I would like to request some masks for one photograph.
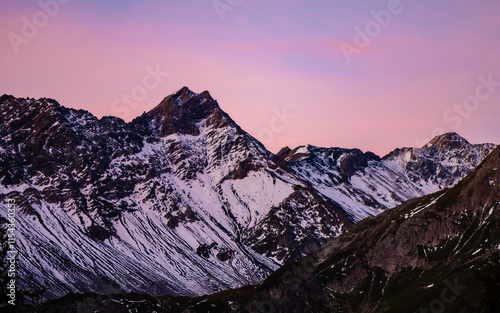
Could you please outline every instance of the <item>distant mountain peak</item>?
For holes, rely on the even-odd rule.
[[[309,145],[304,145],[306,146],[299,146],[292,150],[287,146],[281,149],[277,154],[277,156],[281,158],[287,162],[296,162],[309,158],[311,155],[310,148],[313,146]]]
[[[6,101],[10,99],[15,99],[15,97],[11,95],[3,94],[4,95],[0,96],[0,104],[2,104]]]
[[[281,148],[277,154],[276,155],[281,158],[284,159],[289,156],[290,152],[292,152],[292,150],[288,147],[290,146],[286,146],[282,148]]]
[[[462,137],[455,132],[449,132],[435,137],[425,145],[421,148],[429,148],[433,146],[434,145],[441,147],[445,147],[458,148],[469,143],[466,139]]]
[[[177,96],[178,96],[182,94],[188,94],[192,95],[197,94],[188,88],[190,87],[184,86],[182,88],[177,91],[177,92],[173,94]]]

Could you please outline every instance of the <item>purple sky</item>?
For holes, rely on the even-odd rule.
[[[360,148],[383,155],[396,147],[422,145],[438,133],[456,131],[473,143],[486,142],[500,143],[500,4],[498,0],[390,1],[283,1],[231,0],[149,1],[5,0],[0,3],[0,26],[2,31],[0,45],[0,92],[20,97],[50,97],[69,107],[85,109],[98,116],[113,115],[129,120],[152,108],[166,96],[186,85],[195,92],[208,90],[226,112],[244,129],[260,140],[274,153],[286,145],[293,147],[304,144],[332,147]]]

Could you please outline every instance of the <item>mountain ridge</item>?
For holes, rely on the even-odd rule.
[[[104,300],[94,295],[69,296],[43,304],[36,312],[50,312],[53,307],[71,309],[77,308],[79,303],[86,302],[104,312],[125,312],[130,309],[175,313],[218,312],[369,312],[403,313],[435,311],[465,313],[481,311],[480,297],[487,291],[474,273],[475,269],[481,268],[492,255],[500,253],[500,187],[500,147],[498,147],[467,176],[452,188],[419,198],[410,200],[397,207],[361,221],[346,233],[325,243],[321,248],[296,262],[285,265],[258,284],[195,298],[120,294],[107,296]]]
[[[158,294],[199,295],[259,282],[281,265],[295,261],[320,247],[329,239],[345,232],[361,219],[381,212],[419,194],[420,186],[431,186],[424,193],[457,181],[475,167],[494,146],[488,145],[453,147],[444,150],[436,157],[423,154],[422,160],[406,162],[406,150],[394,155],[389,166],[377,156],[354,149],[306,147],[310,157],[292,161],[271,153],[258,141],[239,127],[207,92],[198,94],[184,88],[161,101],[159,105],[128,123],[116,117],[97,118],[86,111],[65,108],[52,99],[20,99],[3,95],[0,99],[0,199],[16,199],[19,204],[20,276],[28,277],[21,284],[28,287],[41,286],[46,279],[50,287],[49,298],[76,292],[101,292],[113,281],[114,290]],[[453,160],[462,155],[466,163],[441,168],[437,164],[443,160]],[[408,190],[398,192],[399,179],[407,183]],[[28,263],[27,255],[38,261]],[[413,176],[405,176],[407,166]],[[377,185],[366,183],[376,178]]]

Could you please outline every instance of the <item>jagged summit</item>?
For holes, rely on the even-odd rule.
[[[310,145],[305,145],[307,146],[299,146],[292,150],[288,146],[281,149],[276,155],[282,158],[287,162],[295,162],[309,158],[311,156],[311,152],[308,148],[314,147]]]
[[[0,98],[0,104],[2,107],[3,111],[13,111],[11,112],[17,111],[29,109],[29,110],[34,109],[44,109],[50,107],[57,108],[62,106],[55,100],[50,98],[42,98],[38,99],[30,98],[17,98],[11,95],[4,94]],[[22,104],[18,103],[22,100]],[[21,105],[23,107],[18,107]]]
[[[207,99],[211,99],[213,100],[208,90],[206,90],[200,93],[193,92],[189,87],[185,86],[184,86],[176,92],[169,96],[167,97],[172,97],[180,99],[181,101],[191,97],[194,96],[200,96],[203,98]]]
[[[133,120],[131,124],[134,124],[147,133],[156,132],[163,137],[175,133],[193,135],[199,135],[200,132],[199,125],[201,121],[206,120],[206,125],[217,128],[231,123],[235,124],[230,118],[219,106],[216,100],[213,99],[208,91],[197,93],[191,91],[188,87],[184,87],[175,93],[163,99],[161,103],[148,112]]]
[[[277,156],[283,159],[284,159],[293,151],[288,147],[290,146],[286,146],[282,148],[281,148],[277,154],[275,155]]]
[[[309,145],[304,145],[291,149],[287,146],[282,148],[276,155],[284,159],[288,162],[295,162],[299,160],[303,160],[310,157],[312,151],[324,150],[328,150],[332,151],[337,150],[360,150],[358,149],[346,149],[335,147],[328,148]],[[437,136],[432,139],[420,149],[428,149],[434,146],[439,147],[444,147],[452,149],[458,149],[464,146],[471,145],[467,140],[455,132],[449,132]],[[381,159],[386,159],[392,156],[408,151],[412,151],[420,148],[414,148],[407,147],[403,148],[398,148],[392,151]],[[371,152],[367,151],[366,154],[370,155],[370,159],[380,159],[379,156]]]
[[[455,132],[449,132],[435,137],[422,147],[423,149],[432,147],[434,145],[441,147],[459,148],[462,146],[470,144],[467,140],[459,135]]]
[[[198,94],[189,89],[189,87],[185,86],[184,86],[172,95],[177,96],[179,96],[185,94],[189,95],[193,95]]]
[[[0,98],[0,104],[6,103],[4,102],[9,99],[14,99],[15,97],[11,95],[5,94],[3,94]]]
[[[206,90],[201,93],[196,93],[189,89],[189,88],[185,86],[176,92],[164,98],[161,103],[151,110],[150,112],[155,112],[156,110],[160,110],[160,108],[170,109],[177,107],[182,107],[186,110],[188,110],[196,114],[196,113],[200,114],[202,109],[207,113],[216,109],[220,109],[220,108],[216,100],[213,99],[208,91]]]

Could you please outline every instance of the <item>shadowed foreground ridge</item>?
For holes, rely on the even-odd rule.
[[[500,147],[497,147],[481,164],[453,188],[409,201],[380,215],[363,220],[345,234],[329,241],[317,251],[295,263],[286,265],[273,273],[261,284],[222,292],[214,295],[194,298],[165,296],[155,298],[144,295],[116,295],[112,297],[91,295],[72,295],[45,303],[32,312],[77,312],[82,303],[91,304],[100,312],[127,312],[135,307],[141,312],[410,312],[430,310],[446,312],[480,312],[480,299],[485,291],[474,274],[475,270],[483,266],[494,253],[498,253],[500,233]]]

